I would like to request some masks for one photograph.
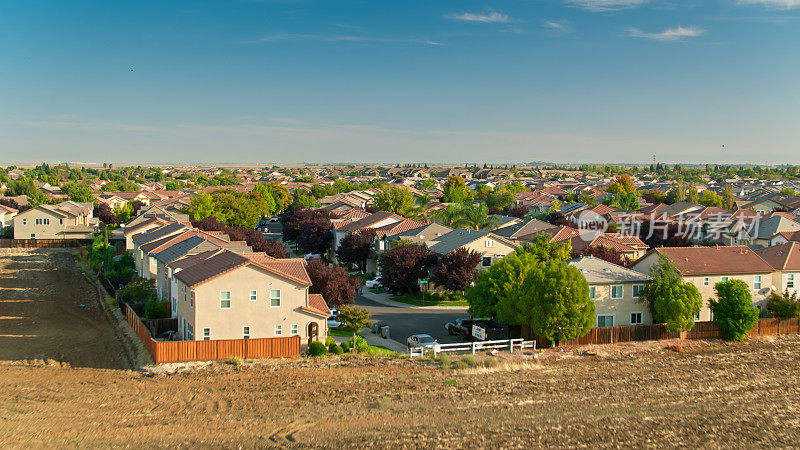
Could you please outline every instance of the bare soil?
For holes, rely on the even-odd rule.
[[[499,366],[488,369],[443,370],[429,361],[368,358],[309,360],[281,360],[246,362],[240,366],[220,362],[159,366],[143,372],[15,364],[0,366],[0,447],[120,446],[125,447],[378,447],[382,448],[583,446],[724,447],[797,447],[800,437],[800,386],[799,380],[800,338],[793,336],[753,340],[744,343],[692,342],[679,351],[664,350],[667,343],[628,347],[581,357],[575,352],[545,352],[545,357],[503,356]]]
[[[0,360],[42,360],[53,364],[77,367],[108,368],[129,368],[130,364],[126,358],[117,333],[110,323],[98,300],[98,293],[95,286],[86,278],[77,264],[75,251],[67,249],[2,249],[0,253]]]

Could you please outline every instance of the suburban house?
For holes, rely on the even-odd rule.
[[[596,307],[596,327],[603,327],[652,324],[653,320],[647,305],[641,302],[645,285],[650,281],[650,277],[639,272],[619,266],[601,259],[590,256],[572,260],[568,264],[580,270],[589,285],[589,295]]]
[[[782,294],[788,290],[789,294],[798,293],[798,283],[800,283],[800,243],[796,242],[789,242],[755,250],[756,253],[772,267],[774,271],[770,288],[777,291]]]
[[[0,232],[4,228],[13,226],[13,218],[18,212],[18,210],[4,205],[0,204]]]
[[[330,315],[330,310],[321,295],[308,293],[311,283],[305,268],[305,261],[301,259],[277,259],[261,254],[242,255],[225,250],[205,255],[195,255],[196,261],[186,260],[185,266],[176,266],[174,271],[175,287],[173,298],[180,335],[187,340],[208,340],[300,336],[305,343],[315,340],[324,340],[327,334],[327,319]]]
[[[458,248],[465,248],[477,252],[481,257],[481,261],[477,267],[482,270],[487,269],[490,265],[516,250],[520,246],[505,238],[490,232],[484,231],[459,228],[443,235],[434,240],[429,242],[429,246],[430,250],[441,255],[445,255]]]
[[[82,203],[66,201],[55,205],[41,205],[18,214],[13,217],[14,239],[91,239],[99,220],[93,216],[93,206],[92,202]]]
[[[435,222],[434,222],[409,230],[403,232],[388,236],[385,238],[386,242],[384,245],[388,248],[390,245],[391,241],[400,240],[404,240],[414,244],[420,245],[425,244],[430,246],[430,241],[435,241],[442,236],[454,230],[453,229]]]
[[[189,230],[189,227],[181,223],[175,222],[153,229],[142,232],[131,237],[132,248],[130,249],[134,256],[136,272],[141,278],[152,278],[151,274],[156,273],[156,264],[154,259],[147,256],[147,252],[151,248],[143,249],[142,247],[148,244],[173,235]]]
[[[697,321],[709,321],[713,320],[707,299],[716,297],[714,287],[717,282],[740,278],[750,286],[754,305],[761,310],[766,309],[766,303],[770,296],[773,283],[773,267],[755,251],[745,246],[726,246],[706,247],[698,246],[696,247],[660,247],[652,250],[633,265],[632,269],[642,273],[649,274],[652,267],[658,263],[661,256],[668,258],[675,266],[685,281],[694,284],[698,289],[704,302]]]

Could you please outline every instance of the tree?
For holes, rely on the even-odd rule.
[[[62,193],[68,195],[70,200],[76,202],[93,202],[93,194],[88,185],[82,182],[69,182],[62,185],[61,190]]]
[[[461,211],[463,207],[461,204],[451,204],[440,210],[436,213],[435,220],[443,225],[450,227],[456,227],[457,223],[460,219],[461,215]]]
[[[715,288],[717,299],[710,299],[710,308],[714,315],[714,321],[719,328],[723,338],[727,340],[742,341],[758,321],[759,311],[753,304],[750,288],[743,280],[732,279],[727,281],[716,283]]]
[[[469,303],[469,314],[478,317],[497,317],[497,305],[501,297],[508,291],[518,290],[529,273],[536,265],[545,261],[565,261],[570,258],[571,250],[569,243],[550,243],[548,235],[544,234],[535,237],[531,243],[518,249],[513,253],[494,263],[489,269],[479,272],[474,287],[467,289],[466,296]]]
[[[607,186],[606,191],[613,194],[621,195],[636,194],[636,189],[635,189],[633,181],[629,175],[624,174],[616,177],[614,181]]]
[[[685,230],[681,230],[680,226],[677,223],[655,220],[641,222],[638,228],[640,239],[651,248],[662,247],[687,247],[692,245]]]
[[[296,207],[291,207],[287,212],[284,218],[284,229],[283,231],[284,241],[292,241],[305,253],[324,254],[330,247],[333,239],[332,226],[329,215],[326,211],[308,209]]]
[[[464,203],[471,199],[471,194],[464,181],[460,176],[450,176],[443,186],[443,196],[442,201],[446,203]]]
[[[428,270],[436,264],[438,257],[423,245],[415,245],[411,244],[397,246],[388,250],[380,257],[379,264],[383,285],[391,292],[398,292],[405,291],[412,293],[418,289],[418,280],[428,278]]]
[[[582,257],[580,256],[586,257],[591,256],[617,265],[624,266],[627,264],[628,260],[619,252],[608,246],[602,245],[597,245],[590,247],[588,247],[581,252],[573,252],[573,258]]]
[[[293,201],[292,197],[289,192],[287,187],[283,185],[276,182],[272,182],[268,184],[269,190],[275,202],[277,212],[283,212]]]
[[[699,198],[699,202],[705,206],[722,207],[723,202],[723,198],[721,196],[710,190],[704,190],[701,194]]]
[[[355,298],[355,291],[359,285],[359,280],[355,277],[350,276],[344,268],[340,266],[327,266],[320,259],[314,258],[308,261],[306,269],[313,285],[309,289],[309,293],[317,294],[321,294],[329,306],[340,306],[352,304]]]
[[[376,233],[374,229],[369,228],[358,231],[349,233],[340,240],[339,247],[336,252],[338,260],[349,265],[355,265],[361,273],[366,271],[366,267],[367,259],[375,255],[374,244]]]
[[[244,241],[251,247],[254,252],[262,252],[275,258],[289,258],[288,252],[283,244],[274,240],[268,240],[264,238],[263,234],[254,229],[229,226],[224,223],[220,222],[213,216],[197,221],[191,222],[194,227],[204,231],[221,231],[228,235],[231,240],[236,241]]]
[[[337,319],[343,324],[342,328],[353,333],[353,341],[355,344],[357,333],[364,328],[372,326],[369,321],[370,313],[366,309],[354,306],[345,306],[340,309]]]
[[[533,332],[550,340],[560,341],[566,339],[573,339],[587,334],[595,323],[595,304],[589,297],[589,287],[585,278],[579,270],[562,261],[533,264],[523,282],[515,289],[505,290],[498,300],[497,309],[497,317],[501,322],[512,325],[528,325]]]
[[[481,255],[474,251],[462,247],[454,250],[441,258],[440,263],[433,271],[432,280],[438,287],[442,287],[451,291],[463,291],[468,285],[474,281],[478,271],[477,266],[481,261]]]
[[[647,304],[656,323],[665,323],[668,331],[675,332],[690,331],[694,324],[694,319],[700,312],[703,303],[701,295],[695,286],[690,283],[684,283],[679,272],[668,258],[661,256],[658,263],[651,268],[651,283],[646,286],[642,300]]]
[[[486,201],[486,205],[491,208],[495,208],[504,209],[510,206],[515,200],[515,196],[514,192],[503,186],[489,193]]]
[[[735,204],[732,188],[730,185],[726,185],[723,190],[721,203],[721,207],[730,210],[732,210]]]
[[[460,226],[475,230],[492,229],[498,225],[499,219],[495,216],[490,215],[488,207],[483,204],[478,205],[468,205],[463,207],[460,211],[460,216],[455,222],[456,226]]]
[[[373,205],[376,209],[394,213],[402,216],[406,216],[413,212],[415,202],[414,197],[409,190],[400,187],[387,185],[382,188],[380,193],[375,196]]]
[[[121,221],[108,205],[109,204],[103,203],[99,203],[94,206],[93,212],[93,216],[98,218],[99,220],[107,225],[119,225]]]
[[[214,208],[214,202],[210,194],[204,192],[200,192],[199,196],[192,199],[189,208],[189,213],[192,220],[196,221],[204,219],[208,217],[214,216],[215,211]]]
[[[698,190],[695,184],[691,183],[687,191],[686,197],[686,201],[692,203],[699,203],[699,197]]]
[[[767,304],[767,309],[772,317],[781,318],[793,318],[800,317],[800,301],[798,298],[797,292],[790,293],[787,288],[783,295],[773,292]]]

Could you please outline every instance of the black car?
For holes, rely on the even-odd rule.
[[[454,336],[461,336],[467,338],[470,336],[473,319],[457,319],[448,323],[447,323],[446,327],[449,335]]]

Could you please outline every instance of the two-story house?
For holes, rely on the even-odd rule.
[[[93,216],[93,206],[92,202],[82,203],[66,201],[56,205],[41,205],[18,214],[13,217],[14,239],[91,239],[98,224],[98,219]]]
[[[242,255],[223,249],[204,258],[199,255],[193,256],[200,261],[174,269],[177,314],[179,325],[179,334],[186,340],[205,340],[300,336],[305,343],[315,340],[324,340],[327,334],[327,320],[331,312],[321,295],[308,293],[311,283],[305,268],[305,261],[301,259],[277,259],[261,254]]]
[[[596,306],[596,327],[603,327],[652,324],[653,320],[648,307],[642,300],[645,285],[650,281],[650,277],[639,272],[593,257],[589,256],[572,260],[568,264],[579,269],[589,284],[589,296]]]
[[[773,268],[758,254],[746,246],[725,246],[707,247],[700,246],[696,247],[661,247],[652,250],[633,265],[632,269],[642,273],[649,274],[652,267],[659,263],[660,257],[666,257],[676,268],[685,281],[693,284],[698,288],[704,303],[697,321],[709,321],[713,320],[709,306],[708,299],[716,297],[715,286],[717,282],[733,279],[743,280],[750,286],[754,305],[763,311],[771,293]]]
[[[774,271],[770,288],[776,290],[780,294],[784,293],[788,290],[790,295],[798,292],[798,284],[800,284],[800,242],[788,242],[756,250],[756,253],[770,265]]]
[[[481,261],[478,265],[478,269],[483,270],[489,268],[491,264],[516,251],[519,245],[505,238],[490,232],[460,228],[438,237],[429,243],[430,250],[441,255],[445,255],[458,248],[465,248],[477,252],[481,257]]]

